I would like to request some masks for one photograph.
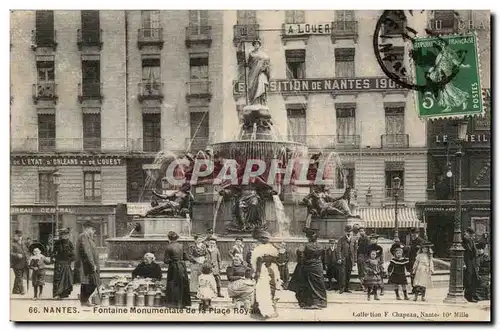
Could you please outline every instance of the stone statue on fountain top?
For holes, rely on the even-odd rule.
[[[354,215],[351,209],[352,187],[347,186],[343,195],[339,197],[333,197],[325,185],[313,186],[312,192],[303,199],[303,204],[307,206],[308,212],[311,216],[323,218],[330,216],[342,216],[359,218],[359,215]]]
[[[254,48],[250,53],[248,58],[247,65],[249,69],[248,76],[247,97],[248,103],[243,110],[243,118],[245,126],[250,129],[256,126],[260,129],[269,129],[271,122],[271,117],[267,103],[267,95],[271,76],[270,69],[270,58],[261,48],[262,44],[260,40],[256,40],[251,44]]]
[[[161,194],[153,190],[153,194],[156,198],[151,203],[152,208],[145,213],[144,217],[166,216],[175,217],[186,217],[187,214],[192,214],[192,205],[194,198],[191,192],[191,185],[185,182],[179,190],[166,195]],[[162,201],[158,203],[158,199]]]

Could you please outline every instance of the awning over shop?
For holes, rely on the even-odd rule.
[[[359,209],[359,214],[364,222],[365,228],[394,228],[395,224],[395,207],[390,208],[365,208]],[[410,228],[412,227],[423,228],[425,224],[419,220],[415,208],[403,207],[405,208],[398,208],[398,224],[399,228]]]

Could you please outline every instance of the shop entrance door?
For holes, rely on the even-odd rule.
[[[39,240],[45,247],[46,248],[48,247],[49,239],[52,237],[53,233],[53,223],[44,222],[40,222],[39,225]]]

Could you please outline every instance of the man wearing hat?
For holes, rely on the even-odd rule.
[[[53,292],[53,297],[57,299],[67,298],[71,293],[73,289],[73,274],[71,268],[71,262],[75,260],[74,247],[73,243],[69,240],[70,234],[70,230],[66,228],[58,230],[60,239],[54,245],[53,257],[55,261],[54,269]]]
[[[477,249],[474,241],[475,231],[470,227],[468,227],[465,232],[463,236],[462,245],[464,249],[464,261],[465,265],[464,276],[464,298],[470,302],[477,302],[478,300],[476,290],[479,278],[477,271]]]
[[[225,297],[221,293],[221,279],[220,275],[221,265],[221,255],[216,243],[217,243],[217,237],[214,235],[212,235],[207,238],[207,250],[208,252],[206,256],[207,258],[206,263],[211,264],[212,269],[212,273],[214,277],[216,282],[217,294],[218,297]]]
[[[364,227],[359,226],[358,231],[358,238],[356,242],[357,264],[358,271],[358,275],[362,289],[365,290],[364,284],[363,282],[365,274],[365,261],[369,258],[369,254],[368,247],[370,244],[370,240],[365,231]]]
[[[22,239],[23,233],[19,230],[15,230],[13,238],[11,243],[10,254],[10,264],[15,276],[12,294],[19,294],[24,295],[26,292],[23,285],[23,277],[26,273],[26,277],[29,279],[29,275],[28,262],[29,254],[28,249]]]
[[[328,290],[334,290],[334,286],[333,279],[337,280],[338,285],[341,285],[338,281],[339,277],[338,272],[340,268],[339,267],[342,263],[342,258],[336,244],[336,240],[330,238],[329,243],[329,247],[325,248],[323,254],[323,267],[326,271],[326,277],[328,280]]]
[[[339,266],[338,273],[339,274],[338,281],[340,289],[339,294],[346,292],[351,293],[349,289],[350,280],[353,264],[355,261],[355,241],[352,237],[352,231],[353,229],[351,225],[346,225],[344,231],[344,235],[338,241],[338,248],[342,262]]]
[[[92,304],[88,301],[96,289],[100,284],[100,276],[99,257],[96,245],[93,239],[95,232],[94,224],[88,221],[83,224],[84,231],[78,236],[76,246],[76,256],[75,267],[79,272],[81,284],[80,293],[80,302],[82,306],[92,306]]]
[[[478,257],[477,255],[478,275],[479,280],[477,287],[477,300],[490,300],[490,293],[491,271],[491,260],[489,256],[485,252],[486,244],[483,242],[481,242],[476,245],[477,251]]]
[[[410,263],[410,267],[413,267],[417,255],[420,248],[420,247],[424,241],[419,235],[419,230],[416,228],[411,228],[410,233],[410,245],[409,249],[408,256]],[[412,275],[411,278],[411,282],[412,290],[411,294],[415,294],[414,283],[414,275]]]

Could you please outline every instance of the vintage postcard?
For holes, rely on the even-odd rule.
[[[490,11],[481,10],[276,10],[13,10],[10,14],[10,229],[10,317],[12,321],[261,321],[334,322],[415,321],[458,322],[491,321],[491,172]]]

